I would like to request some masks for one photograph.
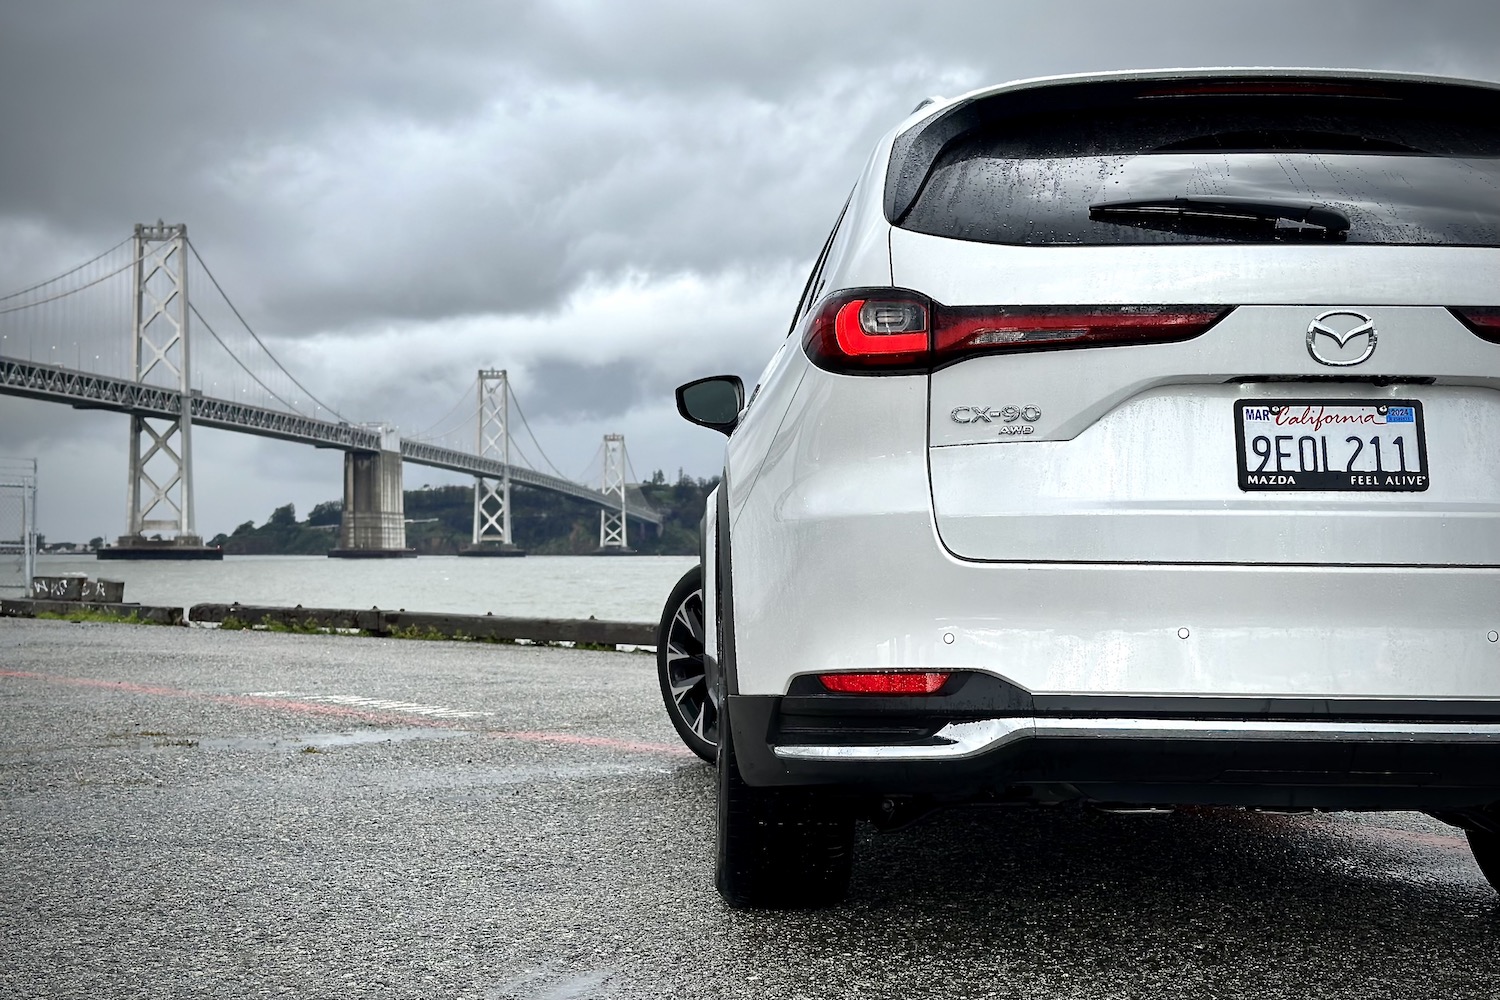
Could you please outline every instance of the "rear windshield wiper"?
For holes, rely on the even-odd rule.
[[[1345,214],[1327,205],[1222,196],[1209,197],[1180,196],[1167,198],[1113,201],[1090,205],[1090,218],[1102,221],[1117,221],[1110,216],[1118,216],[1120,222],[1166,216],[1174,216],[1192,222],[1220,221],[1232,224],[1247,224],[1277,228],[1277,223],[1285,221],[1303,227],[1322,229],[1329,238],[1336,238],[1349,231],[1350,221]]]

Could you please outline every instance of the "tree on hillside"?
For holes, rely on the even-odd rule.
[[[325,501],[315,505],[309,514],[306,523],[310,526],[322,526],[339,524],[342,517],[342,501]]]

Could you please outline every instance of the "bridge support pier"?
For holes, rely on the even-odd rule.
[[[392,428],[381,428],[381,450],[377,452],[349,452],[345,453],[344,494],[339,547],[328,552],[330,558],[390,558],[416,556],[416,550],[406,547],[402,463],[399,438]]]

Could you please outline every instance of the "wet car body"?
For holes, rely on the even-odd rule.
[[[1211,804],[1273,809],[1419,809],[1470,829],[1482,865],[1495,866],[1500,747],[1500,297],[1500,90],[1493,85],[1389,74],[1324,71],[1203,70],[1030,80],[923,106],[879,143],[810,276],[791,332],[738,416],[708,420],[691,395],[730,391],[725,379],[678,391],[685,416],[729,433],[724,479],[707,512],[701,588],[705,708],[717,717],[720,890],[733,905],[826,905],[847,889],[854,816],[891,824],[944,804],[1084,802],[1126,808]]]

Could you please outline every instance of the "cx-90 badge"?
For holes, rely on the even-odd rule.
[[[1005,436],[1028,435],[1034,432],[1033,424],[1042,417],[1042,412],[1039,407],[1032,405],[1019,406],[1007,405],[996,409],[985,405],[975,406],[958,406],[949,413],[952,420],[960,424],[994,423],[999,422],[998,433]]]
[[[1313,359],[1323,365],[1339,367],[1358,365],[1371,357],[1377,345],[1377,334],[1373,320],[1364,314],[1347,310],[1331,310],[1316,316],[1308,325],[1306,337],[1307,350]],[[1360,351],[1359,337],[1366,338]]]

